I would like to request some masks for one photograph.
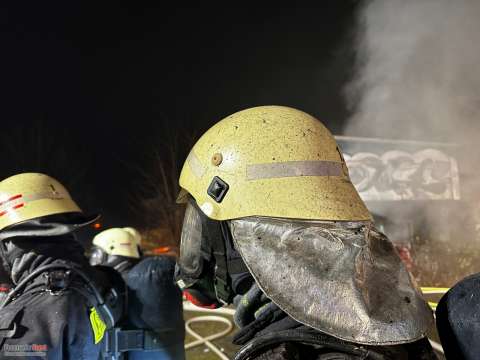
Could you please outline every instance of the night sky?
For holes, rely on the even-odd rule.
[[[334,133],[339,133],[348,115],[341,89],[352,75],[354,19],[357,1],[321,1],[315,8],[231,7],[227,8],[146,6],[131,2],[98,2],[90,7],[73,2],[31,2],[0,9],[1,75],[0,79],[1,159],[0,174],[2,178],[24,171],[45,171],[66,184],[85,211],[102,211],[106,225],[121,226],[138,222],[130,212],[127,199],[140,181],[138,169],[149,169],[151,153],[179,134],[188,138],[196,137],[225,116],[251,106],[275,104],[296,107],[321,118]],[[180,157],[185,156],[189,149],[180,147]]]

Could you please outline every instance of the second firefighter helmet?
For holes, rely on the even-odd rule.
[[[5,179],[0,182],[0,232],[5,231],[6,228],[10,228],[27,221],[54,215],[66,214],[71,215],[69,222],[74,226],[82,226],[90,223],[96,220],[99,216],[85,216],[82,211],[70,195],[66,188],[59,182],[55,179],[47,175],[39,173],[22,173]]]
[[[341,152],[334,138],[325,126],[315,118],[299,110],[281,106],[261,106],[238,112],[222,120],[209,129],[192,148],[180,175],[180,185],[183,190],[178,198],[181,203],[188,193],[193,197],[204,214],[213,220],[226,220],[251,216],[263,216],[272,217],[339,221],[370,220],[371,216],[350,180],[347,168]]]
[[[112,228],[103,231],[96,235],[93,240],[93,245],[103,250],[106,254],[133,258],[138,259],[140,256],[138,248],[141,237],[138,231],[133,228]]]

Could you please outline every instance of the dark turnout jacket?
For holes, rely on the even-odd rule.
[[[99,342],[104,330],[103,323],[91,312],[96,300],[91,290],[82,278],[71,273],[64,281],[54,281],[59,275],[62,280],[62,275],[66,270],[60,270],[53,275],[53,270],[48,270],[33,278],[14,299],[7,303],[0,311],[0,343],[1,347],[0,358],[57,359],[98,359],[101,350]],[[22,261],[17,262],[16,276],[20,279],[25,279],[29,274],[43,266],[69,263],[63,260],[54,259],[30,253],[22,256],[23,263],[19,266]],[[91,278],[95,278],[96,286],[100,289],[108,284],[107,276],[99,271],[85,265],[83,269]],[[99,285],[103,280],[105,285]]]
[[[436,320],[438,332],[445,352],[446,359],[462,359],[475,360],[480,358],[480,274],[476,274],[465,278],[448,291],[441,299],[436,310]]]

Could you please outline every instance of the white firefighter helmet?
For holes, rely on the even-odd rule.
[[[140,235],[137,230],[130,228],[113,228],[102,231],[93,238],[93,245],[98,247],[105,251],[106,254],[134,258],[140,258],[138,247],[138,244],[140,240]],[[138,236],[134,235],[138,233]]]

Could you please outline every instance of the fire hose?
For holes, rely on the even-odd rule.
[[[202,345],[204,345],[211,350],[222,360],[229,360],[229,358],[217,347],[211,341],[219,339],[227,335],[232,331],[233,327],[232,321],[220,315],[226,315],[233,316],[236,310],[227,308],[211,309],[204,309],[195,306],[184,300],[183,305],[184,310],[212,314],[219,314],[217,315],[210,315],[194,317],[186,321],[185,326],[186,333],[197,339],[185,345],[186,350]],[[200,322],[216,322],[226,324],[226,328],[219,332],[208,336],[202,336],[193,330],[190,326],[193,323],[197,323]]]

